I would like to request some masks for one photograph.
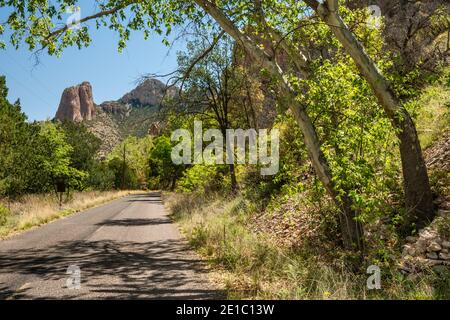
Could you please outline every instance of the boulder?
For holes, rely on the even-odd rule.
[[[428,259],[437,260],[438,258],[438,254],[435,252],[430,252],[426,254],[426,256]]]
[[[449,248],[450,250],[450,241],[443,241],[442,243],[442,247],[448,250]]]
[[[442,248],[440,244],[439,246],[439,243],[435,241],[433,241],[428,245],[427,250],[429,252],[439,252]]]
[[[445,253],[441,252],[440,254],[439,252],[439,258],[443,260],[450,260],[450,255],[449,253]]]

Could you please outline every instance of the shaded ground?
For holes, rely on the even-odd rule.
[[[66,218],[4,241],[0,242],[0,299],[57,299],[61,298],[84,299],[110,298],[125,299],[203,299],[220,298],[221,294],[209,284],[204,264],[189,249],[175,226],[167,216],[158,193],[150,193],[130,196],[100,207]],[[68,272],[69,265],[80,268],[80,289],[68,289],[67,282],[72,276]]]

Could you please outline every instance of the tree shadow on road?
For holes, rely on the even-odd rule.
[[[107,220],[103,222],[96,224],[98,226],[121,226],[125,227],[140,226],[157,225],[162,224],[169,224],[174,223],[168,218],[145,218],[139,219],[128,218],[124,219],[117,219]]]
[[[143,243],[111,241],[69,241],[50,248],[38,249],[12,250],[0,253],[0,274],[18,274],[44,281],[57,281],[64,284],[68,276],[66,272],[69,265],[77,265],[81,271],[81,284],[82,290],[70,290],[60,285],[59,291],[64,294],[53,297],[51,293],[25,289],[14,294],[14,298],[27,299],[77,298],[81,299],[98,298],[121,299],[215,299],[224,297],[224,293],[211,287],[207,280],[207,272],[202,261],[198,260],[188,249],[185,243],[181,240],[168,240]],[[10,288],[0,287],[0,300],[11,296]]]
[[[142,193],[131,195],[127,201],[128,202],[144,202],[151,203],[162,204],[161,195],[159,192],[150,192],[148,193]]]

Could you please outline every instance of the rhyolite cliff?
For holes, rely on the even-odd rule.
[[[59,120],[68,120],[78,122],[85,120],[92,120],[95,116],[96,110],[93,99],[92,88],[91,84],[88,82],[83,82],[81,84],[67,88],[63,92],[58,109],[56,113],[55,118]]]
[[[99,155],[100,158],[104,158],[109,152],[127,136],[130,135],[141,137],[148,134],[153,134],[161,128],[161,119],[159,111],[164,98],[172,98],[176,95],[177,89],[168,87],[160,81],[156,79],[147,79],[139,84],[136,88],[127,93],[121,98],[115,101],[106,101],[96,105],[94,101],[93,89],[90,83],[86,81],[80,84],[67,88],[63,91],[58,109],[54,119],[61,121],[67,120],[77,122],[81,122],[88,127],[89,130],[102,140],[102,146]]]

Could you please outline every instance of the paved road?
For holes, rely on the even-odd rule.
[[[102,299],[107,298],[126,299],[204,299],[220,297],[219,293],[208,283],[206,271],[203,264],[182,239],[176,226],[167,216],[158,193],[147,193],[129,196],[60,220],[0,242],[0,299]],[[77,268],[72,266],[73,274],[66,274],[70,265],[80,267],[80,288],[76,289]],[[72,289],[68,289],[68,284],[72,283]]]

